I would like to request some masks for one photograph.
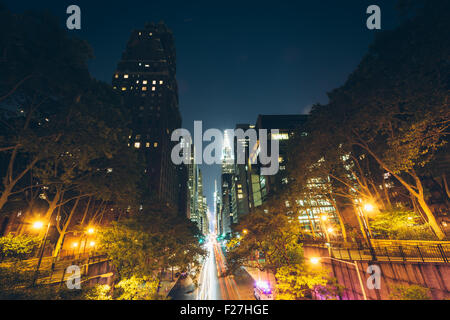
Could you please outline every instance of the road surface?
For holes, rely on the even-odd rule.
[[[249,300],[254,299],[253,294],[253,280],[244,270],[233,276],[224,276],[226,269],[226,259],[218,242],[212,236],[206,245],[208,255],[204,261],[198,280],[198,288],[196,288],[191,278],[182,279],[177,283],[169,294],[170,297],[175,300]]]

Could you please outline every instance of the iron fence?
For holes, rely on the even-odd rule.
[[[418,244],[410,245],[405,243],[388,245],[372,245],[372,246],[350,243],[334,242],[330,243],[326,243],[322,241],[303,241],[305,245],[317,247],[328,248],[332,257],[345,260],[361,260],[370,261],[374,260],[378,261],[431,262],[449,263],[450,255],[450,242],[445,242],[433,244]]]

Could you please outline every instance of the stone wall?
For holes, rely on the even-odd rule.
[[[433,300],[450,299],[450,263],[440,263],[398,262],[378,261],[373,263],[366,261],[357,261],[360,273],[368,300],[383,300],[388,299],[391,292],[390,286],[399,284],[408,285],[419,285],[430,289]],[[322,265],[330,270],[332,276],[337,278],[338,282],[345,287],[342,298],[346,300],[363,299],[363,295],[356,271],[354,266],[325,258],[320,261]],[[380,289],[368,289],[367,284],[370,274],[366,272],[369,265],[376,265],[380,267],[381,273]],[[324,248],[310,247],[304,246],[305,258],[318,257],[329,257],[328,249]]]

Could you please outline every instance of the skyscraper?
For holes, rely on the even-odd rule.
[[[174,165],[171,159],[171,151],[174,144],[170,138],[173,130],[181,127],[181,118],[178,106],[178,93],[176,75],[176,54],[173,34],[164,23],[157,24],[149,23],[142,29],[133,31],[131,35],[113,78],[113,88],[119,91],[132,114],[133,120],[131,124],[132,134],[129,138],[131,147],[138,149],[142,160],[146,165],[146,188],[145,196],[177,209],[181,212],[185,210],[186,195],[180,191],[185,190],[186,179],[185,168]]]

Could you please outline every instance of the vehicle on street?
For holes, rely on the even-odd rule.
[[[257,300],[273,300],[273,294],[269,284],[267,281],[259,281],[255,283],[254,291],[254,295]]]

